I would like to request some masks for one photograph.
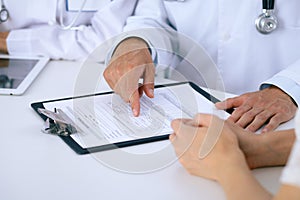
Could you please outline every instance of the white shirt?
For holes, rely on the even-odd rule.
[[[295,119],[296,124],[295,125],[296,135],[296,139],[287,164],[283,171],[281,178],[281,181],[282,183],[296,186],[300,187],[300,111],[299,109]]]
[[[255,91],[263,84],[272,84],[277,86],[289,94],[300,106],[300,56],[299,52],[300,46],[300,15],[298,11],[300,4],[300,0],[289,0],[288,3],[284,0],[277,0],[275,5],[277,17],[279,22],[278,29],[268,35],[263,35],[256,30],[255,23],[256,18],[262,11],[262,1],[244,0],[216,0],[212,1],[202,0],[187,0],[183,1],[159,0],[139,0],[134,16],[128,18],[127,24],[124,29],[129,34],[142,37],[149,41],[149,46],[156,51],[155,63],[166,65],[176,65],[176,69],[186,75],[189,80],[196,81],[200,78],[199,73],[185,65],[187,63],[167,63],[171,60],[175,60],[159,49],[165,49],[169,51],[177,52],[185,44],[181,43],[179,47],[176,40],[171,40],[163,36],[159,33],[147,33],[150,31],[143,31],[138,29],[153,27],[171,29],[176,31],[198,44],[202,46],[216,66],[216,70],[209,62],[204,64],[202,55],[197,58],[197,52],[194,52],[193,58],[200,69],[202,76],[209,82],[224,86],[225,91],[237,94],[241,94],[246,92]],[[189,47],[192,49],[193,45],[185,45]],[[217,78],[217,73],[219,73],[221,78]],[[201,84],[206,87],[210,85]]]
[[[108,3],[100,5],[94,9],[98,11],[86,11],[81,13],[75,26],[81,25],[82,30],[63,30],[59,25],[55,24],[59,19],[62,8],[63,12],[64,23],[68,25],[77,16],[77,11],[73,12],[66,10],[66,0],[60,0],[4,0],[4,4],[10,15],[9,21],[0,24],[0,31],[11,31],[7,40],[8,52],[12,55],[27,55],[31,56],[44,55],[54,59],[69,59],[74,60],[81,59],[85,57],[104,41],[120,33],[126,22],[127,17],[133,13],[137,0],[102,0]],[[78,1],[76,0],[67,0],[68,1]],[[95,0],[87,0],[90,2]]]

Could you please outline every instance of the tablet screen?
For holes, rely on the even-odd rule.
[[[16,89],[26,77],[34,67],[37,63],[40,60],[34,59],[24,59],[4,58],[0,58],[0,89]]]

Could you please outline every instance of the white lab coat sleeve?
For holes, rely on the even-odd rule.
[[[262,84],[260,88],[262,89],[269,86],[270,85],[274,85],[280,88],[281,89],[291,97],[295,101],[299,108],[300,104],[300,60],[298,60],[290,66],[284,70],[283,70],[276,74],[272,77],[264,82]]]
[[[288,161],[286,166],[283,170],[281,177],[281,182],[284,184],[292,185],[295,186],[300,187],[300,111],[299,109],[295,119],[296,140],[293,147]]]
[[[115,47],[123,40],[130,37],[138,37],[145,40],[147,42],[152,54],[152,57],[155,63],[159,63],[161,65],[169,65],[169,61],[172,59],[172,55],[173,54],[169,53],[174,51],[176,44],[176,40],[173,38],[176,37],[176,33],[171,25],[170,25],[165,8],[162,0],[139,0],[137,5],[133,16],[130,16],[127,20],[125,28],[124,26],[123,34],[116,38],[115,42],[107,57],[106,63],[108,63],[110,59]]]
[[[155,60],[156,60],[157,57],[155,48],[153,46],[149,40],[141,35],[139,35],[131,33],[123,33],[123,34],[118,36],[114,39],[111,47],[108,51],[105,61],[105,65],[108,65],[114,52],[119,44],[123,41],[129,38],[136,37],[137,37],[145,41],[146,42],[151,53],[152,59]]]
[[[120,33],[121,33],[126,21],[127,17],[133,14],[134,9],[136,5],[136,0],[125,0],[117,0],[119,1],[114,1],[106,7],[97,12],[92,18],[90,25],[82,25],[81,30],[63,30],[57,26],[52,26],[47,24],[43,25],[37,25],[24,29],[14,30],[10,32],[7,40],[8,52],[12,55],[43,55],[48,56],[53,59],[60,59],[79,60],[84,58],[103,42]]]

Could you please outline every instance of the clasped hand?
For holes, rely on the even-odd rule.
[[[237,134],[236,132],[239,131],[243,134],[247,134],[245,130],[228,121],[224,121],[215,116],[206,114],[198,114],[192,119],[179,119],[172,121],[172,126],[174,133],[170,135],[170,139],[174,147],[177,156],[180,162],[190,174],[218,181],[222,181],[224,175],[226,175],[225,171],[244,170],[248,169],[244,155],[240,149]],[[205,154],[204,156],[200,155],[204,148]]]

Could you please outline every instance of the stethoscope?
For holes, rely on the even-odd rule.
[[[278,21],[276,15],[274,14],[274,10],[275,0],[263,0],[263,7],[262,14],[259,15],[255,22],[256,27],[259,32],[263,34],[268,34],[272,32],[276,29],[278,25]]]
[[[262,14],[258,16],[258,17],[255,21],[256,28],[260,33],[264,34],[268,34],[274,31],[278,26],[278,21],[276,15],[274,14],[274,10],[275,0],[262,0],[262,4],[263,9],[262,10]],[[164,0],[167,1],[171,1],[184,2],[187,0]]]
[[[64,9],[63,7],[59,8],[60,12],[59,13],[59,20],[54,21],[50,21],[49,24],[50,25],[57,25],[60,29],[65,30],[82,30],[82,26],[75,26],[76,23],[82,12],[87,0],[83,0],[81,5],[79,9],[76,14],[76,16],[72,19],[70,23],[66,25],[64,22]]]
[[[1,4],[0,17],[0,23],[6,22],[7,21],[9,17],[9,13],[5,6],[4,1],[5,0],[1,0]]]
[[[274,10],[275,0],[262,0],[263,7],[262,12],[255,21],[256,28],[260,33],[264,34],[268,34],[272,32],[276,29],[278,25],[278,21],[276,15],[274,14]],[[83,10],[83,8],[87,0],[83,0],[82,4],[76,15],[70,23],[70,24],[66,25],[64,24],[63,15],[63,9],[60,9],[59,23],[55,22],[54,24],[58,24],[61,29],[66,30],[79,30],[82,28],[79,26],[74,26],[77,21]],[[4,1],[5,0],[1,0],[0,20],[0,24],[7,21],[9,17],[9,13],[5,6]],[[183,2],[187,0],[165,0],[168,1],[176,1]]]
[[[76,27],[77,26],[74,26],[83,10],[85,4],[87,0],[83,0],[83,1],[76,15],[70,23],[71,24],[66,25],[64,24],[63,13],[63,9],[60,9],[59,18],[59,22],[49,22],[50,25],[57,24],[61,29],[66,30],[80,30],[81,28],[80,26]],[[9,13],[4,3],[4,0],[1,0],[0,20],[0,23],[6,22],[7,21],[9,17]]]

